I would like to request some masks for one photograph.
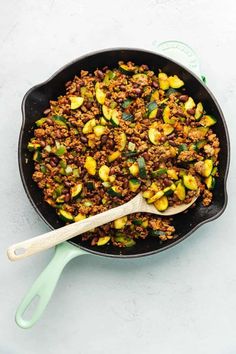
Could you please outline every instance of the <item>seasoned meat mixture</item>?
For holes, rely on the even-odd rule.
[[[212,129],[217,120],[205,111],[202,103],[189,96],[184,86],[184,82],[176,75],[170,76],[159,70],[153,71],[145,64],[138,66],[131,62],[125,63],[119,62],[116,68],[111,70],[106,67],[90,72],[81,70],[80,74],[66,84],[66,93],[50,103],[49,108],[44,111],[44,116],[35,122],[34,136],[28,143],[29,150],[33,151],[32,157],[35,162],[35,171],[32,178],[42,190],[45,200],[66,223],[79,221],[93,215],[127,202],[141,191],[148,204],[152,202],[159,211],[164,211],[170,206],[188,203],[200,191],[203,205],[207,207],[211,203],[212,193],[217,175],[218,155],[220,150],[218,138]],[[130,247],[134,245],[137,238],[158,237],[163,241],[175,237],[175,231],[170,218],[146,214],[137,213],[116,220],[82,235],[83,240],[91,240],[91,245],[100,246],[111,243],[119,247]]]

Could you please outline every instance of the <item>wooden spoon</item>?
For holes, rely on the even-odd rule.
[[[144,198],[143,198],[141,193],[140,193],[128,202],[122,205],[80,221],[62,227],[33,238],[20,242],[9,247],[7,251],[8,257],[11,260],[17,260],[22,259],[47,249],[81,234],[119,218],[133,213],[142,212],[165,216],[171,216],[183,212],[193,204],[198,197],[198,195],[194,197],[190,203],[186,204],[182,204],[174,207],[170,207],[163,212],[158,211],[153,204],[148,204]]]

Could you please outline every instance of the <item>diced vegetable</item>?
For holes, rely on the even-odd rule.
[[[104,117],[101,117],[100,120],[100,124],[104,126],[105,126],[109,123],[108,122]]]
[[[90,156],[87,156],[86,159],[84,167],[85,167],[90,175],[95,175],[96,173],[96,168],[97,164],[95,160]]]
[[[207,143],[207,140],[201,140],[196,143],[197,150],[199,150],[204,147]]]
[[[123,112],[122,115],[122,119],[126,121],[133,121],[134,120],[134,116],[133,115],[129,113]]]
[[[150,129],[149,127],[148,134],[149,140],[150,140],[152,144],[157,145],[160,143],[160,139],[162,136],[162,135],[156,128],[152,127]]]
[[[173,88],[169,88],[166,92],[166,96],[168,97],[172,94],[174,94],[178,92],[177,90]]]
[[[154,237],[158,237],[162,235],[165,235],[165,232],[160,230],[156,230],[152,229],[153,230],[150,230],[148,235]]]
[[[210,190],[214,189],[215,185],[215,181],[216,182],[214,177],[211,175],[206,178],[205,179],[205,183],[208,189]]]
[[[167,173],[167,169],[165,168],[161,168],[155,171],[152,171],[151,173],[151,177],[158,177],[166,173]]]
[[[73,198],[77,197],[81,192],[83,188],[83,184],[81,183],[78,184],[72,187],[71,187],[70,191],[72,199]]]
[[[124,101],[121,106],[121,107],[125,109],[128,108],[133,101],[131,98],[128,98],[125,100]]]
[[[168,80],[169,82],[170,87],[176,89],[177,89],[183,86],[184,84],[184,82],[176,75],[172,76],[169,76]]]
[[[176,185],[173,183],[172,185],[163,189],[164,195],[168,196],[172,195],[176,188]]]
[[[34,123],[38,126],[36,127],[41,127],[45,122],[47,119],[48,118],[42,118],[38,120]]]
[[[137,220],[139,219],[134,219],[132,222],[133,224],[138,226],[142,225],[142,220],[141,219]]]
[[[114,161],[115,160],[120,157],[121,153],[120,151],[116,151],[114,152],[108,156],[108,162],[110,162],[110,163]]]
[[[174,190],[174,194],[178,197],[179,200],[183,201],[185,199],[186,195],[185,188],[183,184],[182,183],[181,181],[180,183],[178,183],[175,192]]]
[[[115,220],[114,221],[114,228],[116,229],[120,229],[124,228],[124,227],[126,224],[128,219],[127,216],[126,216],[119,218]]]
[[[131,247],[135,245],[136,244],[135,240],[134,240],[131,238],[127,237],[122,234],[118,234],[115,238],[115,240],[117,243],[121,243],[123,246],[127,247]]]
[[[217,120],[216,119],[216,118],[210,115],[205,115],[201,118],[200,123],[201,125],[205,127],[209,127],[215,124]]]
[[[61,204],[59,203],[64,203],[65,201],[65,195],[62,195],[56,198],[56,203]]]
[[[139,175],[139,169],[138,162],[137,164],[136,162],[132,164],[129,168],[130,173],[134,176],[135,176],[135,177]]]
[[[117,140],[118,140],[117,145],[118,145],[118,149],[119,151],[123,151],[125,148],[127,140],[126,134],[123,132],[121,132],[118,137]]]
[[[168,90],[169,88],[169,83],[168,76],[164,73],[159,73],[158,76],[160,89],[164,90]]]
[[[101,166],[98,173],[100,178],[105,182],[107,182],[109,180],[109,176],[110,168],[108,166],[104,165],[102,166]]]
[[[145,85],[148,85],[148,76],[146,74],[142,73],[138,73],[138,74],[133,75],[133,80],[137,83]]]
[[[129,188],[132,192],[136,192],[139,188],[141,184],[141,182],[137,179],[130,179],[129,182]]]
[[[139,174],[141,178],[146,178],[147,176],[146,169],[146,165],[145,161],[143,157],[139,157],[137,160],[139,170]]]
[[[120,191],[119,187],[115,186],[112,187],[107,190],[107,192],[108,194],[115,197],[115,196],[118,197],[122,197],[122,195]]]
[[[93,132],[93,129],[96,125],[96,120],[94,119],[90,119],[92,120],[87,121],[84,126],[82,130],[83,134],[88,134]]]
[[[183,151],[187,151],[188,149],[187,145],[185,144],[180,144],[178,148],[178,151],[179,153]]]
[[[103,237],[99,237],[99,240],[97,242],[97,246],[102,246],[108,243],[109,242],[111,237],[109,236],[105,236]]]
[[[164,135],[166,136],[170,134],[174,131],[174,129],[173,125],[165,123],[161,125],[163,126],[162,127]]]
[[[178,176],[175,170],[173,169],[168,169],[167,172],[167,174],[169,178],[174,180],[178,180]]]
[[[168,197],[167,199],[166,195],[164,195],[155,202],[154,201],[154,205],[158,211],[165,211],[168,207]]]
[[[110,80],[111,80],[115,77],[115,73],[113,71],[109,70],[106,72],[103,82],[106,83],[104,84],[108,86],[110,84]]]
[[[60,146],[56,149],[55,154],[59,157],[65,154],[66,152],[67,151],[65,146],[61,145],[58,145]]]
[[[149,204],[152,204],[153,203],[164,195],[164,192],[162,191],[160,191],[156,193],[151,197],[147,200],[148,205]]]
[[[183,182],[184,186],[190,190],[196,190],[198,189],[198,185],[195,177],[189,174],[188,175],[184,175],[183,178]]]
[[[73,215],[69,212],[66,211],[62,209],[59,210],[59,216],[64,220],[62,221],[68,222],[72,222],[74,220]]]
[[[195,116],[194,114],[196,120],[198,120],[202,117],[204,110],[203,106],[201,102],[199,102],[196,107],[195,114]]]
[[[147,107],[148,112],[148,116],[150,119],[155,118],[157,114],[158,106],[156,102],[154,101],[152,102],[150,102]]]
[[[69,98],[71,102],[71,109],[73,110],[78,108],[83,104],[84,100],[84,99],[85,98],[76,96],[73,96],[69,97]]]
[[[42,155],[40,151],[36,150],[33,155],[33,160],[36,162],[41,162],[42,160]]]
[[[218,169],[215,165],[215,167],[213,167],[211,174],[213,176],[215,176],[217,173]]]
[[[81,213],[77,214],[74,218],[74,221],[77,222],[85,219],[86,217],[87,216]]]
[[[32,142],[29,142],[27,146],[27,147],[29,151],[33,151],[39,149],[40,148],[40,144]]]
[[[160,91],[156,90],[152,93],[151,97],[151,101],[155,101],[158,102],[159,100],[159,92]]]
[[[43,171],[44,175],[47,171],[47,169],[45,165],[40,165],[40,169],[42,173]]]
[[[96,125],[93,129],[95,135],[100,138],[102,135],[106,134],[107,130],[107,128],[105,126],[101,125]]]
[[[89,191],[91,191],[95,190],[95,186],[93,181],[88,181],[87,183],[86,181],[86,186]]]
[[[165,123],[169,124],[173,124],[177,121],[176,120],[172,118],[172,119],[170,118],[171,114],[170,108],[171,107],[167,106],[164,108],[163,115],[163,119]]]
[[[210,176],[211,173],[213,168],[213,161],[210,159],[206,159],[204,162],[204,164],[201,174],[203,177],[207,177]]]
[[[96,98],[99,104],[103,105],[105,101],[106,95],[106,94],[102,89],[98,88],[96,90]]]
[[[67,167],[66,165],[65,172],[66,175],[70,175],[74,172],[73,171],[72,167],[68,165]]]
[[[110,120],[112,124],[114,127],[118,127],[120,123],[119,122],[119,115],[118,111],[114,109],[112,113],[111,120]]]
[[[132,75],[134,71],[134,68],[131,68],[124,64],[120,64],[122,65],[119,65],[119,69],[123,74],[128,75]]]
[[[196,105],[192,97],[189,97],[187,101],[185,102],[184,106],[186,111],[194,108]]]
[[[142,193],[143,198],[148,199],[149,199],[154,196],[155,192],[154,192],[151,190],[147,190]]]
[[[59,125],[63,126],[67,128],[67,121],[63,116],[55,115],[50,118],[53,120]]]
[[[110,120],[112,115],[112,111],[113,111],[112,109],[104,105],[102,107],[103,116],[108,120]]]

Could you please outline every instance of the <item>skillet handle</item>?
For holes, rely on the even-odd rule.
[[[31,288],[26,295],[19,306],[16,312],[15,320],[18,326],[25,329],[32,327],[36,323],[43,313],[51,297],[56,286],[58,280],[64,268],[69,261],[78,256],[83,255],[88,253],[66,242],[64,242],[56,247],[54,256],[48,265],[45,269],[39,276],[34,283]],[[30,318],[26,319],[24,315],[27,309],[29,309],[30,305],[33,305],[34,300],[38,301],[37,302],[31,311]]]
[[[192,48],[186,44],[180,41],[173,40],[169,40],[161,43],[159,43],[156,41],[152,42],[155,49],[156,50],[162,54],[169,57],[174,60],[175,60],[181,64],[184,65],[193,72],[205,83],[206,83],[206,77],[201,73],[200,62],[198,56]]]

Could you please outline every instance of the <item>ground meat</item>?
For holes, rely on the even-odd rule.
[[[67,222],[80,220],[123,204],[133,198],[139,191],[159,210],[189,202],[195,197],[199,190],[203,198],[203,205],[208,207],[214,195],[207,188],[205,159],[212,160],[214,166],[218,166],[219,140],[211,128],[203,127],[203,121],[194,119],[195,107],[186,109],[185,104],[190,99],[182,87],[174,92],[166,91],[166,82],[171,85],[171,79],[166,76],[163,84],[159,72],[153,72],[144,64],[139,66],[131,62],[119,62],[117,68],[97,68],[93,73],[83,70],[71,80],[66,83],[66,94],[59,96],[57,100],[51,100],[48,108],[42,112],[45,116],[36,122],[34,134],[28,145],[35,162],[35,170],[32,177],[42,191],[46,202]],[[118,247],[132,247],[139,239],[143,240],[149,237],[158,237],[161,242],[175,238],[175,230],[171,219],[148,214],[134,213],[120,220],[106,224],[82,235],[82,240],[90,242],[92,246],[103,245],[109,242]],[[192,184],[184,183],[186,174]],[[181,187],[186,193],[179,195]],[[215,177],[219,176],[215,171]]]

